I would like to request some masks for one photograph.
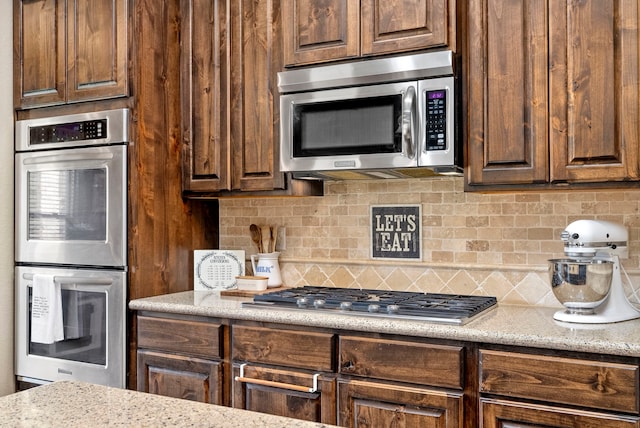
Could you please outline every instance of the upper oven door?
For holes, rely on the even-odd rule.
[[[417,132],[419,119],[417,93],[417,81],[353,87],[282,95],[280,99],[281,117],[281,170],[286,171],[320,171],[346,169],[365,169],[411,167],[417,166]]]
[[[15,214],[16,232],[16,263],[122,267],[126,266],[126,205],[127,193],[126,146],[122,145],[77,148],[73,149],[17,153],[15,158],[16,196]]]

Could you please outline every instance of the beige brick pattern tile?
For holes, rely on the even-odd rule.
[[[623,223],[630,230],[629,259],[622,261],[640,294],[640,190],[558,191],[483,194],[479,193],[465,193],[463,179],[447,177],[411,180],[381,180],[325,183],[325,196],[304,198],[249,198],[220,200],[220,248],[244,249],[248,256],[257,252],[249,237],[249,224],[275,224],[286,227],[286,249],[281,252],[280,264],[284,283],[289,286],[313,285],[493,295],[503,302],[532,305],[560,306],[549,288],[546,269],[548,259],[563,256],[559,234],[569,222],[584,218],[597,218]],[[385,204],[422,204],[422,260],[408,261],[370,258],[370,206]]]

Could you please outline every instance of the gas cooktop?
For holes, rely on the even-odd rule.
[[[318,311],[365,316],[401,318],[462,325],[496,305],[497,301],[495,297],[432,293],[407,292],[365,289],[355,289],[309,286],[304,286],[255,295],[252,302],[247,302],[242,305],[253,308],[280,309],[302,311]]]

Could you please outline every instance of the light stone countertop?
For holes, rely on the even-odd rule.
[[[370,332],[467,341],[481,343],[499,344],[636,357],[640,357],[640,319],[617,323],[589,325],[585,324],[563,323],[553,320],[553,314],[559,309],[530,306],[520,306],[500,304],[466,324],[461,326],[421,321],[305,311],[274,309],[261,309],[242,307],[242,302],[252,301],[248,298],[222,296],[216,291],[188,291],[134,300],[128,306],[134,310],[172,313],[296,325],[366,332]]]
[[[60,381],[23,391],[0,398],[0,427],[49,427],[53,428],[92,427],[205,427],[228,428],[263,427],[293,427],[297,428],[328,427],[327,425],[192,401],[85,383],[69,381]]]

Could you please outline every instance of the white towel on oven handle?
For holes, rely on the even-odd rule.
[[[50,344],[64,339],[64,333],[62,308],[61,285],[55,281],[54,275],[40,274],[34,274],[32,288],[31,319],[31,342],[47,344]]]

